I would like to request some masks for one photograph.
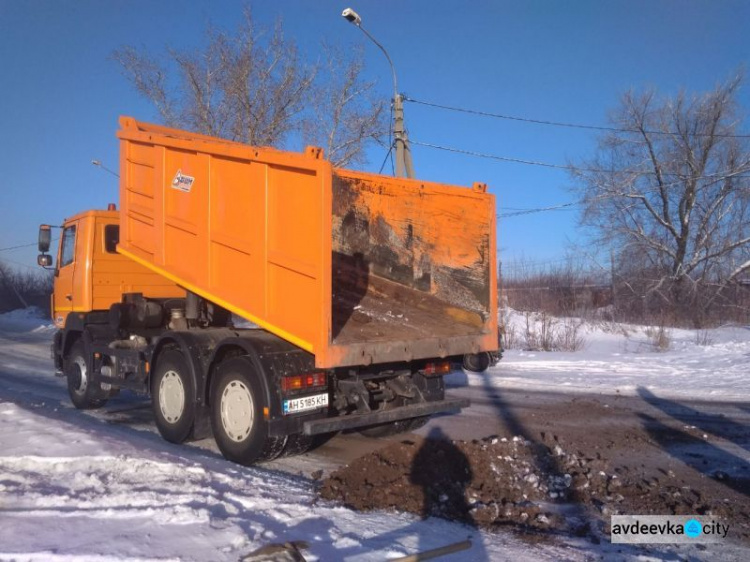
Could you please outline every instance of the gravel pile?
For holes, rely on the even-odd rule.
[[[639,467],[613,466],[597,452],[592,454],[568,448],[553,435],[542,433],[537,441],[531,442],[519,436],[497,436],[471,441],[453,441],[412,436],[361,458],[331,474],[321,484],[320,493],[323,498],[338,501],[357,510],[395,510],[459,521],[487,529],[509,526],[525,533],[571,533],[598,541],[608,530],[610,515],[619,513],[658,514],[709,514],[721,517],[735,517],[726,504],[706,500],[698,490],[684,484],[669,469],[646,475]]]

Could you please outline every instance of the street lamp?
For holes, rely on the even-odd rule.
[[[92,159],[91,164],[98,167],[107,172],[119,178],[119,174],[118,174],[105,166],[98,160],[93,160]]]
[[[342,17],[357,27],[383,52],[389,63],[391,69],[393,84],[394,123],[393,128],[394,141],[396,149],[396,176],[401,177],[413,178],[415,177],[407,133],[404,125],[403,102],[403,98],[398,89],[395,68],[391,59],[385,48],[366,30],[361,25],[362,19],[355,11],[350,8],[346,8],[342,13]]]

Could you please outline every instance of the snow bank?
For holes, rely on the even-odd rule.
[[[5,329],[11,331],[54,331],[54,325],[46,314],[37,307],[32,306],[24,309],[17,309],[4,313],[0,314],[0,329]]]
[[[242,555],[268,544],[304,539],[311,547],[304,553],[308,561],[357,560],[385,560],[471,538],[473,549],[463,553],[466,560],[557,560],[563,552],[568,559],[583,560],[590,545],[578,539],[577,546],[528,545],[509,535],[491,535],[457,524],[435,519],[423,521],[410,515],[380,512],[363,514],[318,499],[313,481],[262,467],[247,468],[234,465],[209,452],[187,446],[171,446],[150,433],[96,429],[95,423],[78,412],[57,412],[64,422],[8,402],[0,404],[0,560],[64,561],[181,560],[235,561]]]
[[[637,395],[645,390],[660,397],[687,398],[714,400],[747,400],[748,373],[750,369],[750,326],[730,326],[707,330],[667,329],[668,348],[662,352],[654,343],[654,332],[659,328],[622,324],[585,322],[578,319],[565,319],[579,323],[579,333],[585,340],[584,348],[576,352],[551,352],[507,350],[499,364],[482,375],[453,374],[448,379],[449,384],[520,388],[554,391]],[[526,316],[514,311],[508,317],[515,330],[525,329]],[[531,329],[538,329],[539,317],[532,316],[530,321],[538,323]]]

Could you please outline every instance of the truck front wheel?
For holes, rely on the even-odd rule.
[[[91,373],[84,344],[80,339],[72,345],[65,359],[65,372],[70,399],[77,409],[94,409],[102,407],[106,402],[103,391],[91,380]]]
[[[163,352],[158,358],[151,382],[152,405],[158,430],[164,439],[173,443],[181,443],[187,440],[191,435],[193,430],[195,417],[195,396],[187,362],[182,353],[176,350],[171,349]]]
[[[286,438],[272,437],[268,435],[268,424],[264,416],[264,410],[267,406],[264,392],[257,374],[249,358],[243,357],[236,357],[221,363],[213,381],[211,392],[211,417],[213,433],[217,444],[226,459],[245,465],[277,457],[283,450]]]

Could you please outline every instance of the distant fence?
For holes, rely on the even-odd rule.
[[[680,309],[657,293],[649,293],[639,279],[632,280],[615,278],[615,282],[595,279],[595,275],[580,274],[578,279],[570,275],[559,276],[553,273],[545,275],[534,275],[524,278],[518,275],[499,279],[500,302],[517,310],[541,311],[558,316],[578,316],[639,323],[658,323],[676,325],[708,326],[731,322],[750,324],[750,280],[742,280],[712,293],[707,288],[703,294],[697,291],[693,298],[693,304],[687,303]],[[711,302],[699,315],[695,312],[702,304]]]

